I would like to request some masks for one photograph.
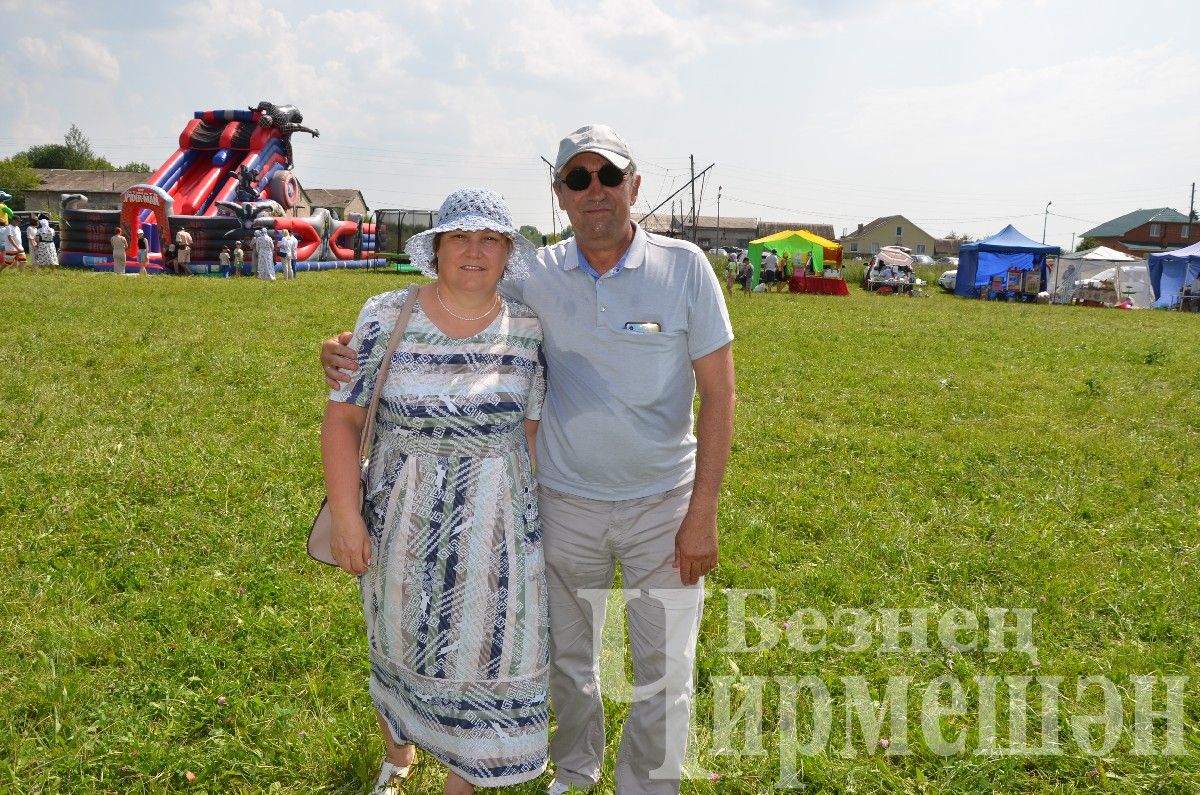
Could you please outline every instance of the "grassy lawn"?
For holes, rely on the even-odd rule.
[[[766,793],[798,774],[791,791],[811,793],[1192,793],[1200,790],[1200,344],[1200,316],[866,295],[853,286],[850,298],[734,294],[739,400],[734,448],[721,507],[722,564],[708,580],[694,725],[703,775],[683,787],[693,793]],[[366,651],[354,581],[307,560],[301,542],[321,493],[317,430],[326,397],[314,360],[320,339],[351,325],[364,299],[412,280],[392,274],[321,273],[287,283],[6,272],[0,276],[0,313],[9,336],[0,356],[0,695],[0,792],[364,792],[382,751],[366,688]],[[1153,726],[1152,754],[1135,753],[1133,725],[1139,675],[1157,675],[1153,707],[1165,709],[1168,676],[1183,676],[1181,755],[1165,756],[1166,722]],[[947,741],[963,731],[964,751],[939,756],[921,733],[921,696],[940,677],[960,684],[966,708],[940,721]],[[1101,686],[1077,694],[1077,681],[1092,675],[1113,682],[1121,731],[1113,748],[1086,754],[1074,737],[1074,717],[1104,713]],[[865,713],[873,713],[909,676],[907,736],[885,718],[879,735],[847,718],[857,683],[866,683]],[[987,608],[1031,609],[1033,651],[988,645]],[[819,713],[802,677],[817,677],[831,692],[832,736],[817,749],[799,753]],[[1061,700],[1045,728],[1039,715],[1051,696],[1034,682],[1026,706],[1009,704],[1020,677],[1061,677]],[[1062,753],[1012,754],[1012,714],[1024,711],[1032,747],[1058,729]],[[913,624],[913,609],[928,609],[928,643],[901,632],[898,650],[888,646],[887,621]],[[1000,677],[995,749],[980,730],[987,678]],[[440,793],[441,773],[426,763],[407,791]],[[729,616],[746,589],[771,591],[748,599],[745,639]],[[609,776],[625,707],[613,703],[609,721]],[[939,619],[969,625],[968,614],[980,627],[942,640]],[[750,718],[722,737],[724,708]],[[829,620],[828,630],[798,631],[818,613]],[[864,610],[857,633],[838,610]],[[544,793],[543,781],[507,791]]]

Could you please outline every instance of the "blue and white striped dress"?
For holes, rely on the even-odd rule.
[[[539,418],[545,380],[540,351],[542,332],[536,316],[522,304],[503,298],[500,312],[485,331],[460,341],[444,335],[417,306],[393,358],[380,402],[365,491],[364,514],[372,542],[372,566],[360,579],[370,650],[370,694],[398,743],[413,742],[473,784],[499,788],[536,778],[546,766],[548,728],[546,598],[544,558],[523,420]],[[359,369],[350,384],[329,398],[367,407],[378,369],[407,291],[396,291],[369,298],[359,317],[351,346],[357,349]]]

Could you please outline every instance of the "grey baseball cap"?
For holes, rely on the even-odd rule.
[[[584,152],[593,152],[600,155],[623,171],[633,165],[633,159],[628,146],[620,136],[608,125],[589,124],[574,131],[561,140],[554,170],[559,171],[575,156]]]

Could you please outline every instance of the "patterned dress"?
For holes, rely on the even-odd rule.
[[[37,237],[37,245],[33,253],[33,264],[38,266],[57,267],[58,263],[57,251],[54,241],[53,231],[48,227],[44,228],[39,225]]]
[[[417,305],[393,358],[378,408],[376,434],[364,490],[364,516],[372,542],[372,566],[360,580],[370,651],[372,699],[399,743],[413,742],[473,784],[497,788],[536,778],[546,766],[548,720],[545,570],[535,492],[523,423],[539,416],[545,383],[540,351],[542,333],[537,317],[524,305],[504,298],[497,318],[480,334],[458,341],[443,334]],[[370,298],[360,314],[351,346],[357,348],[359,369],[350,384],[329,398],[366,407],[406,291],[395,291]]]

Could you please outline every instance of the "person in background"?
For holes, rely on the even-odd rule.
[[[137,258],[139,275],[148,275],[147,268],[150,250],[149,243],[144,231],[140,227],[137,232],[137,247],[138,245]]]
[[[126,264],[128,241],[124,235],[122,228],[119,226],[114,229],[114,233],[110,239],[113,257],[113,273],[116,275],[124,275],[126,270]]]
[[[15,265],[18,271],[24,272],[26,257],[22,243],[20,226],[10,218],[6,221],[0,221],[0,232],[3,236],[3,244],[4,248],[2,262],[0,262],[0,272],[8,267]]]
[[[743,292],[750,293],[752,290],[751,284],[752,276],[752,269],[748,255],[743,255],[740,266],[738,276],[738,283],[741,285]]]
[[[232,276],[236,277],[244,275],[243,271],[245,259],[243,244],[239,239],[235,245],[232,254]]]
[[[725,266],[725,289],[728,296],[732,295],[733,286],[737,277],[739,268],[737,259],[733,256],[728,256]]]
[[[57,251],[54,239],[54,231],[50,224],[49,217],[43,214],[39,216],[38,227],[36,234],[37,244],[33,265],[40,267],[58,267]]]
[[[224,246],[219,254],[220,270],[225,279],[230,277],[231,263],[231,256],[229,246]]]
[[[291,234],[290,230],[284,229],[278,245],[281,263],[285,280],[295,279],[294,261],[298,240]]]
[[[193,242],[193,238],[186,228],[180,228],[175,237],[176,252],[175,253],[174,265],[175,273],[185,275],[191,275],[191,270],[190,266],[191,258],[191,249]]]
[[[34,255],[37,243],[37,226],[36,219],[31,216],[28,224],[25,230],[25,248],[27,252],[31,270],[36,270],[36,263]]]
[[[263,228],[257,228],[253,242],[253,254],[257,277],[262,280],[275,281],[274,251],[275,247],[272,239],[267,230]]]
[[[768,249],[764,255],[760,277],[760,281],[765,285],[765,291],[770,291],[777,280],[778,276],[778,252],[774,249]]]
[[[163,261],[164,271],[168,271],[179,276],[179,267],[177,263],[178,246],[174,241],[170,241],[163,252]]]

